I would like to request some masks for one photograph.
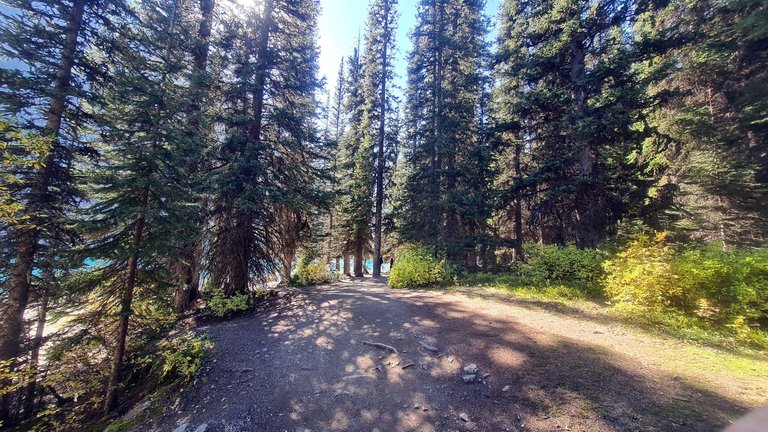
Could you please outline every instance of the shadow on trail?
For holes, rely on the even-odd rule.
[[[287,301],[261,313],[210,326],[209,331],[216,344],[216,363],[175,416],[167,416],[160,431],[186,422],[209,423],[209,431],[223,430],[258,431],[296,430],[331,431],[362,430],[385,431],[501,430],[666,431],[675,430],[716,431],[746,411],[747,407],[674,376],[649,376],[640,372],[644,366],[615,353],[528,327],[511,316],[488,316],[470,302],[457,302],[421,293],[389,290],[380,282],[368,279],[315,288],[295,295]],[[462,367],[473,362],[481,369],[477,377],[483,381],[467,384],[462,381]],[[363,344],[370,341],[397,347],[398,355]],[[458,419],[465,412],[469,422]],[[433,345],[438,352],[427,351]]]

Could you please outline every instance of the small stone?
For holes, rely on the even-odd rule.
[[[510,387],[511,386],[507,385],[502,388],[502,392],[505,392],[509,391]]]
[[[465,422],[469,422],[470,420],[467,414],[465,413],[461,413],[459,416],[460,419]]]
[[[468,366],[464,367],[464,369],[465,373],[470,374],[476,374],[478,371],[479,370],[476,364],[469,364]]]
[[[472,383],[475,381],[476,375],[474,374],[465,374],[467,375],[463,375],[462,378],[465,383]]]

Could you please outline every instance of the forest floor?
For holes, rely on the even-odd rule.
[[[201,380],[167,403],[161,416],[136,430],[197,432],[239,431],[716,431],[768,400],[768,357],[758,353],[732,352],[697,345],[627,327],[600,313],[504,296],[485,290],[440,291],[392,290],[381,280],[367,278],[310,288],[281,296],[268,308],[200,328],[214,340],[213,360]],[[478,369],[471,384],[464,381],[465,368],[474,363]],[[394,353],[366,343],[385,344],[398,350]]]

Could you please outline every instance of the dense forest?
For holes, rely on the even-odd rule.
[[[152,381],[189,379],[206,340],[165,337],[203,301],[232,308],[270,284],[311,284],[341,277],[381,276],[384,263],[439,266],[434,282],[448,282],[467,275],[523,273],[538,261],[544,266],[559,260],[582,272],[600,252],[600,272],[607,272],[606,295],[645,297],[644,284],[628,276],[627,266],[679,262],[679,269],[706,268],[704,261],[738,268],[729,274],[742,289],[693,297],[661,292],[655,302],[691,313],[703,298],[726,319],[753,329],[768,322],[768,6],[764,0],[504,0],[496,16],[485,16],[485,0],[421,0],[407,53],[394,41],[399,19],[398,0],[372,0],[357,47],[340,61],[335,87],[329,89],[319,75],[318,0],[258,0],[247,4],[224,0],[2,0],[0,32],[0,164],[0,421],[2,425],[66,430],[127,409]],[[405,89],[396,88],[396,58],[405,55],[408,63]],[[643,267],[660,278],[673,270]]]

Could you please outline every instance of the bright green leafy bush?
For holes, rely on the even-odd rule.
[[[749,345],[768,347],[768,333],[764,330],[768,325],[768,253],[765,249],[724,251],[714,245],[678,250],[668,243],[666,233],[640,235],[613,258],[605,262],[605,293],[616,305],[612,308],[624,316],[634,316],[643,320],[660,324],[679,333],[689,332],[693,334],[716,328]]]
[[[596,249],[579,249],[573,246],[562,246],[534,244],[528,243],[525,247],[527,255],[527,261],[518,267],[519,275],[533,285],[567,284],[582,290],[591,295],[597,295],[601,293],[600,284],[604,274],[602,264],[606,257],[605,253]]]
[[[153,364],[154,368],[159,371],[161,378],[169,378],[177,379],[185,383],[191,382],[198,374],[203,365],[207,355],[213,346],[212,342],[204,336],[185,335],[172,340],[168,340],[164,341],[159,344],[159,352],[161,360]]]
[[[334,281],[336,278],[334,274],[330,272],[326,265],[319,261],[309,262],[302,260],[299,263],[292,276],[292,284],[299,286],[308,286],[325,284]]]
[[[398,258],[390,272],[388,284],[393,288],[411,288],[442,284],[448,282],[453,277],[453,272],[449,265],[443,260],[439,260],[434,257],[434,253],[429,249],[413,245],[408,245],[403,252],[399,254]]]
[[[222,289],[214,289],[208,302],[208,306],[213,315],[219,317],[223,317],[234,312],[243,311],[249,309],[249,296],[245,294],[238,294],[231,296],[226,296]]]

